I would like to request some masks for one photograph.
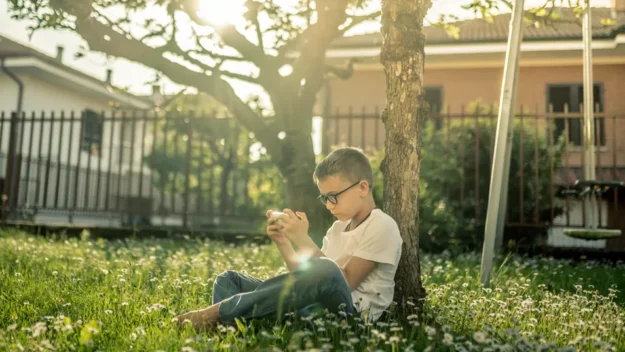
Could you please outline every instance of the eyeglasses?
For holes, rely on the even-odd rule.
[[[339,192],[335,194],[329,195],[324,195],[322,194],[318,196],[318,199],[325,205],[326,205],[328,201],[333,204],[335,205],[339,202],[338,201],[337,197],[341,194],[352,188],[357,185],[362,181],[359,181]]]

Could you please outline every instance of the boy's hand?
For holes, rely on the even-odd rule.
[[[268,219],[268,225],[266,229],[266,233],[272,240],[276,245],[282,245],[289,244],[289,239],[284,235],[283,228],[282,224],[277,223],[279,220],[271,216],[271,215],[274,210],[269,210],[265,213]]]
[[[295,213],[289,209],[285,209],[284,212],[286,215],[282,219],[283,232],[289,240],[296,242],[301,239],[308,237],[309,222],[305,213],[301,212],[297,212]]]

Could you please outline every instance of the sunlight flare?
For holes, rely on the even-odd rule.
[[[222,26],[230,24],[234,24],[241,21],[245,11],[244,0],[230,0],[226,1],[212,0],[198,0],[199,4],[197,14],[200,18],[218,26]]]

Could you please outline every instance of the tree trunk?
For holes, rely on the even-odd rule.
[[[294,211],[300,211],[305,212],[310,223],[309,233],[313,240],[320,246],[329,224],[331,217],[321,202],[317,200],[318,190],[313,180],[313,173],[316,165],[312,137],[310,133],[311,128],[306,128],[302,127],[299,129],[294,129],[287,133],[283,141],[281,154],[282,158],[277,162],[279,170],[286,180],[287,197],[284,207],[288,207]],[[305,124],[312,124],[312,118]]]
[[[425,15],[431,4],[429,0],[382,0],[382,25],[381,29],[383,40],[381,59],[386,75],[387,106],[382,116],[386,131],[385,154],[381,167],[384,177],[384,210],[397,221],[403,240],[402,255],[396,275],[395,301],[402,307],[409,300],[416,304],[421,313],[426,293],[421,281],[418,227],[418,210],[421,128],[422,122],[428,113],[423,91],[424,51],[425,38],[422,32],[422,26]]]

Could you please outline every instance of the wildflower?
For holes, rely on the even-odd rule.
[[[17,328],[17,324],[13,324],[8,326],[6,331],[8,332],[11,331],[15,330]]]
[[[47,340],[42,340],[41,342],[41,346],[48,349],[53,350],[57,349]]]
[[[31,304],[27,301],[24,301],[23,304],[25,306],[27,306]]]
[[[135,329],[135,331],[136,333],[141,336],[145,336],[146,334],[145,329],[141,326],[140,326]]]
[[[486,335],[482,332],[475,332],[473,336],[476,342],[480,343],[485,343],[486,339]]]
[[[58,272],[57,271],[53,271],[52,274],[53,276],[57,276],[58,274]]]
[[[123,307],[128,306],[128,302],[122,302],[121,304]]]
[[[436,329],[432,327],[428,326],[427,327],[426,325],[425,330],[428,336],[432,337],[433,336],[436,334]]]
[[[66,307],[71,306],[71,303],[68,302],[68,303],[63,304],[63,307]]]
[[[38,322],[33,326],[32,331],[32,335],[33,337],[37,337],[45,333],[47,330],[46,324],[42,322]]]
[[[453,336],[451,334],[447,333],[444,334],[443,342],[445,345],[450,346],[452,345],[453,341]]]
[[[104,310],[105,314],[109,315],[112,314],[112,310],[105,310],[105,312]]]
[[[397,336],[392,336],[389,338],[389,342],[392,343],[396,343],[400,341],[400,338]]]
[[[132,341],[136,341],[137,338],[137,334],[134,332],[132,332],[129,336]]]

